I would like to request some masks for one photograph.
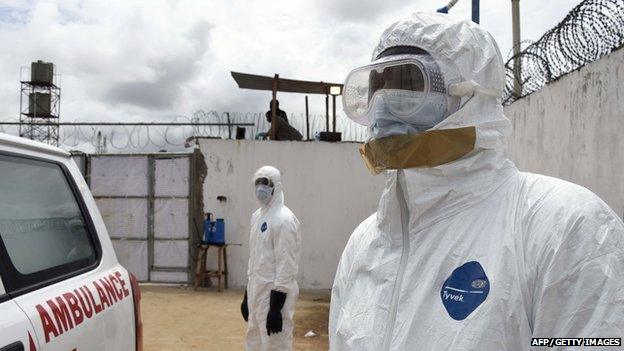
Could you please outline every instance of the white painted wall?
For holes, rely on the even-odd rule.
[[[286,203],[302,222],[303,246],[300,268],[300,286],[305,289],[327,289],[331,287],[339,257],[350,234],[361,221],[375,211],[384,183],[383,176],[373,177],[365,168],[357,150],[358,144],[350,143],[240,141],[199,139],[200,148],[206,159],[208,171],[204,186],[204,209],[226,219],[226,241],[240,244],[244,246],[230,246],[228,254],[231,286],[244,286],[248,254],[249,217],[257,206],[251,181],[254,171],[262,165],[273,165],[282,171]],[[580,184],[592,190],[607,202],[621,217],[624,213],[624,187],[621,182],[624,171],[624,62],[624,48],[561,78],[539,91],[506,107],[504,111],[513,123],[514,131],[510,139],[508,153],[519,169],[554,176]],[[227,201],[224,205],[215,200],[218,195],[226,195]]]
[[[618,215],[624,216],[624,188],[623,184],[624,164],[624,49],[620,49],[580,69],[565,76],[528,97],[519,100],[505,108],[506,115],[512,121],[514,129],[508,152],[511,158],[520,169],[562,178],[584,186],[595,192],[613,208]]]
[[[207,165],[207,175],[204,184],[204,210],[226,220],[226,242],[243,244],[241,246],[228,246],[229,279],[231,287],[241,287],[245,284],[249,249],[250,215],[258,206],[252,181],[253,173],[262,165],[271,165],[281,170],[286,204],[301,221],[302,241],[302,253],[299,272],[299,284],[302,289],[330,289],[341,253],[350,235],[357,225],[375,211],[384,185],[384,176],[373,177],[365,167],[357,149],[360,144],[354,143],[299,142],[282,141],[278,142],[260,141],[200,139],[199,144]],[[219,194],[227,197],[227,203],[216,201]],[[217,265],[212,261],[209,266]]]

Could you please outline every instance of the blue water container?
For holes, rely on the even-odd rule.
[[[215,223],[214,226],[214,231],[211,242],[209,242],[213,245],[224,245],[225,243],[225,226],[224,219],[222,218],[217,218]]]
[[[204,236],[201,244],[218,245],[225,245],[225,228],[224,219],[220,218],[217,218],[216,221],[211,221],[209,215],[204,224]]]
[[[203,245],[207,245],[209,244],[212,237],[215,229],[213,223],[215,222],[213,222],[208,219],[204,221],[204,231],[202,239],[202,243]]]

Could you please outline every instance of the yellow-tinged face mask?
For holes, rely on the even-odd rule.
[[[373,139],[360,146],[359,150],[369,170],[375,175],[390,169],[404,169],[418,167],[433,167],[454,161],[466,155],[474,149],[476,138],[476,128],[473,126],[454,129],[432,130],[420,133],[399,135],[378,139]]]

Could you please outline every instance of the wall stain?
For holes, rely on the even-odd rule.
[[[233,174],[234,170],[234,168],[231,159],[227,161],[227,169],[226,174],[229,175]]]
[[[221,171],[220,166],[220,159],[219,157],[214,155],[215,154],[211,154],[208,158],[208,162],[210,166],[208,166],[208,168],[212,168],[218,173],[222,172]],[[209,167],[212,166],[214,167]]]

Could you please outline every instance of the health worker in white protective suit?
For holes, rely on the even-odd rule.
[[[384,172],[387,182],[376,213],[360,224],[351,236],[341,258],[333,287],[329,322],[331,350],[528,350],[534,337],[622,337],[624,333],[624,225],[614,212],[590,190],[562,180],[518,171],[512,162],[504,158],[505,140],[511,130],[510,121],[504,116],[501,101],[505,78],[501,54],[492,36],[473,22],[456,20],[448,15],[419,13],[391,25],[383,34],[373,53],[373,63],[350,72],[344,86],[343,106],[348,117],[372,128],[373,138],[359,149],[373,173]]]
[[[292,349],[293,317],[295,306],[299,291],[296,279],[301,248],[301,241],[298,218],[285,206],[280,173],[275,167],[263,166],[254,174],[255,194],[262,206],[253,213],[251,220],[250,243],[250,254],[247,273],[248,283],[241,309],[243,317],[248,323],[246,342],[246,351],[283,351]]]

